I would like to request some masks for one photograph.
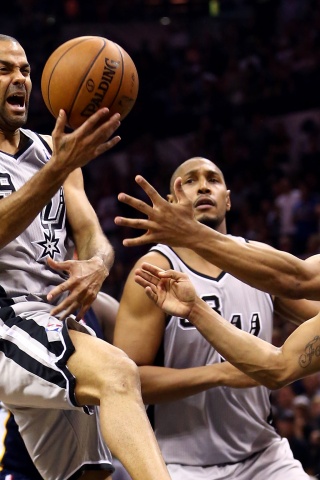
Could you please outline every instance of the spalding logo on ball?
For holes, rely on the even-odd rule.
[[[57,117],[60,109],[64,109],[67,115],[68,126],[73,129],[77,128],[92,114],[102,107],[108,107],[111,115],[119,112],[122,120],[126,117],[133,107],[137,98],[139,85],[138,74],[134,62],[125,50],[113,41],[97,36],[84,36],[72,39],[59,46],[51,55],[47,61],[42,72],[41,85],[42,96],[47,107],[54,117]]]

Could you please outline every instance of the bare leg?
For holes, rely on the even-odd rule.
[[[141,396],[140,381],[137,366],[119,349],[99,339],[74,331],[70,331],[70,335],[75,347],[76,351],[68,361],[68,367],[76,378],[76,393],[79,404],[100,404],[100,423],[103,436],[112,453],[121,461],[133,480],[170,480],[169,475],[144,407]]]

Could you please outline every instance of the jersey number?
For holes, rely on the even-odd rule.
[[[249,333],[253,335],[258,336],[260,332],[261,328],[259,313],[256,312],[251,315]],[[211,308],[221,315],[221,306],[219,297],[215,295],[204,295],[202,298]],[[233,314],[229,322],[238,328],[242,330],[242,314]],[[180,326],[185,329],[190,328],[196,328],[186,319],[180,318],[179,321]]]

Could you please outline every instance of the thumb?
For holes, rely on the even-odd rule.
[[[48,266],[56,270],[69,270],[70,261],[68,261],[58,262],[53,259],[50,257],[48,257],[47,262]]]
[[[174,183],[174,189],[175,195],[178,201],[178,203],[180,203],[184,204],[189,203],[189,200],[185,194],[182,187],[182,179],[181,177],[177,177]]]
[[[158,272],[159,277],[164,278],[170,278],[173,280],[180,280],[183,275],[182,273],[171,269],[167,270],[163,270]]]
[[[53,134],[60,135],[64,133],[66,125],[67,118],[66,114],[64,110],[60,109],[59,112],[59,114],[56,120],[55,126],[53,132]]]

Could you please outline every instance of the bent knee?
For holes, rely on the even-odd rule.
[[[129,358],[123,351],[123,355],[119,355],[115,361],[112,366],[112,383],[105,385],[109,391],[110,389],[119,393],[126,393],[136,388],[141,389],[140,381],[139,370],[137,366],[134,361]]]

